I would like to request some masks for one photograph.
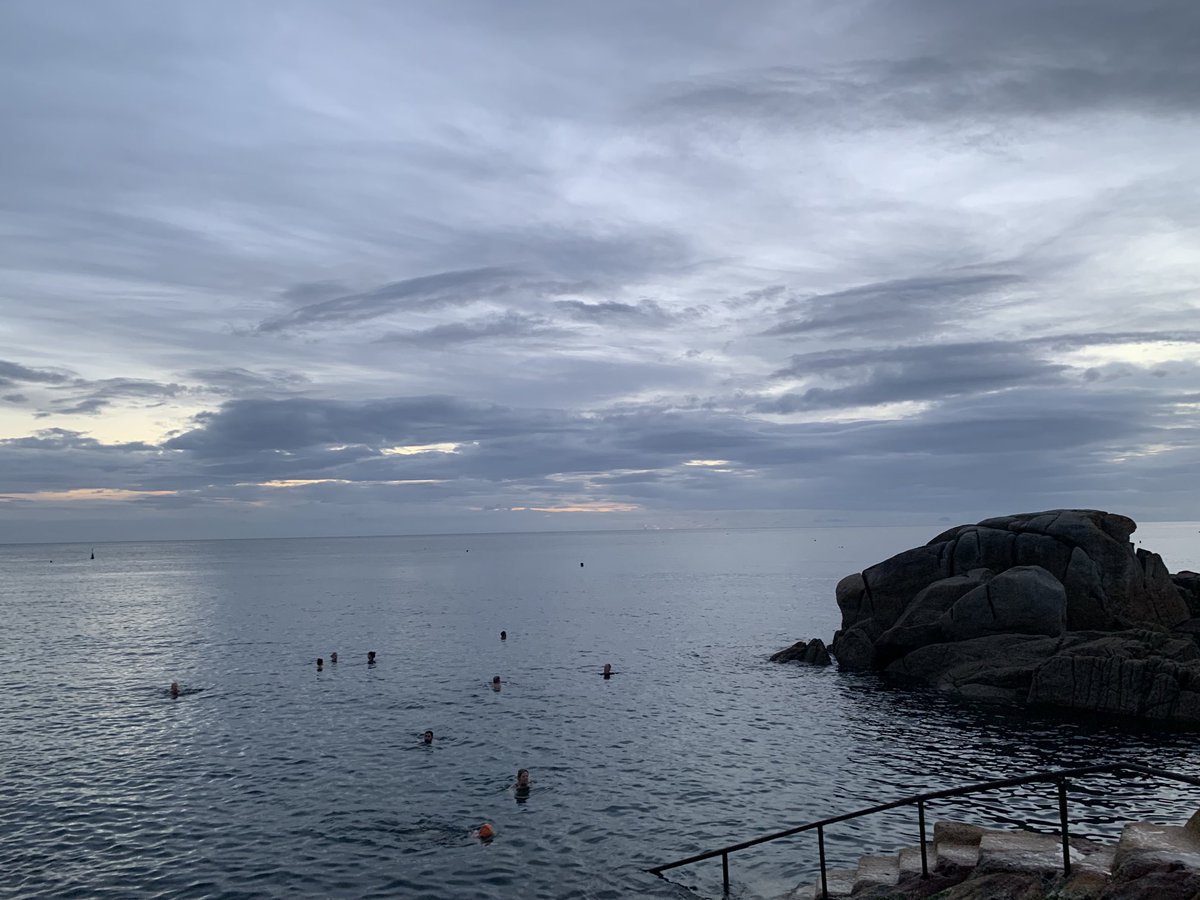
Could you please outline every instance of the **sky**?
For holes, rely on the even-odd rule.
[[[6,0],[0,21],[0,542],[948,522],[1065,506],[1107,509],[1145,521],[1200,519],[1200,3],[1119,0],[929,0],[379,3]]]

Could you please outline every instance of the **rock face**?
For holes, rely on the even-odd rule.
[[[1171,576],[1159,555],[1132,546],[1129,539],[1137,525],[1127,517],[1094,510],[1060,510],[1000,517],[950,529],[927,543],[843,579],[835,591],[843,620],[831,649],[841,669],[876,670],[964,696],[1200,724],[1200,575],[1186,571]]]

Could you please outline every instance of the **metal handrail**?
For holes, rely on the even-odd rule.
[[[729,893],[728,855],[743,849],[815,829],[818,836],[822,897],[828,899],[824,842],[824,830],[826,826],[905,806],[917,805],[918,811],[923,879],[929,877],[925,835],[925,805],[928,801],[968,795],[1002,788],[1047,781],[1056,782],[1062,837],[1064,874],[1070,875],[1069,834],[1066,800],[1067,779],[1102,774],[1131,773],[1183,782],[1200,788],[1200,778],[1180,774],[1132,763],[1110,763],[1068,769],[1045,771],[1030,775],[996,780],[912,795],[896,800],[851,812],[814,821],[651,868],[645,871],[661,877],[664,871],[721,856],[724,893]]]

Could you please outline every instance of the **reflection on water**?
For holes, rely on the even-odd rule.
[[[3,891],[16,896],[113,895],[611,898],[696,895],[643,872],[650,865],[914,792],[1063,766],[1127,758],[1199,775],[1191,736],[1079,720],[1061,721],[890,688],[871,676],[767,663],[765,657],[799,638],[830,635],[839,622],[832,591],[839,577],[929,538],[928,529],[477,536],[426,538],[99,545],[95,561],[84,547],[0,547],[0,609],[9,637],[0,647],[0,767]],[[1200,803],[1196,793],[1178,786],[1098,779],[1071,786],[1070,809],[1081,833],[1109,836],[1128,817],[1181,821]],[[804,835],[730,858],[740,897],[777,896],[814,869],[815,838]],[[1033,788],[932,805],[930,816],[1055,828],[1054,794]],[[915,840],[915,816],[898,811],[829,829],[826,845],[833,865]],[[673,877],[711,897],[721,883],[717,862],[677,871]],[[342,660],[317,674],[313,663],[333,646]],[[512,786],[521,767],[536,775],[528,794]],[[470,837],[485,820],[497,829],[490,844]],[[607,661],[622,678],[599,679]],[[1172,569],[1200,566],[1177,555]],[[500,671],[503,691],[489,689]]]

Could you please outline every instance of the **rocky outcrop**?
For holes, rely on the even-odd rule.
[[[1170,576],[1172,581],[1183,598],[1192,617],[1200,617],[1200,573],[1185,570]]]
[[[831,664],[832,660],[824,642],[817,638],[807,642],[799,641],[782,651],[777,652],[770,657],[771,662],[799,662],[812,665],[827,666]]]
[[[930,541],[841,580],[835,592],[843,623],[830,648],[841,669],[881,672],[966,697],[1022,702],[1030,705],[1117,714],[1200,725],[1200,574],[1186,571],[1171,575],[1159,556],[1129,543],[1137,524],[1130,518],[1096,510],[1059,510],[994,518],[950,529]]]

